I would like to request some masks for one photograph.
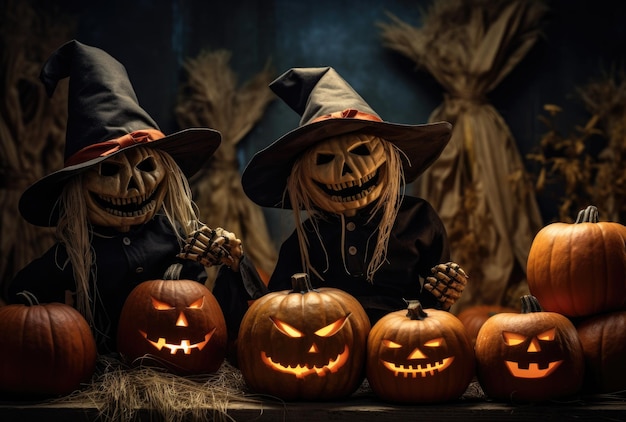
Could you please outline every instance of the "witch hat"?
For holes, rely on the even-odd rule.
[[[452,125],[447,122],[413,125],[400,124],[383,121],[354,89],[331,67],[318,68],[292,68],[271,83],[270,88],[288,105],[301,116],[300,126],[284,135],[266,148],[256,153],[246,167],[242,175],[242,186],[248,197],[259,205],[267,207],[291,208],[288,197],[285,193],[286,183],[296,159],[308,148],[328,138],[354,132],[365,133],[380,137],[392,143],[402,151],[402,164],[406,183],[412,182],[437,159],[449,141]]]
[[[69,76],[68,116],[63,168],[44,177],[34,183],[23,193],[19,203],[19,211],[26,220],[33,224],[41,226],[56,226],[59,214],[58,201],[66,182],[73,176],[114,155],[140,145],[145,147],[156,148],[169,154],[176,162],[186,177],[194,175],[213,154],[221,142],[221,133],[211,128],[191,128],[165,136],[151,117],[140,106],[124,66],[103,50],[72,40],[62,46],[52,54],[43,67],[40,76],[49,96],[52,96],[59,80]]]

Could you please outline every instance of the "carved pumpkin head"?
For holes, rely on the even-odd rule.
[[[87,209],[88,218],[92,224],[116,228],[120,231],[128,231],[132,225],[143,224],[150,220],[161,207],[167,190],[167,185],[164,181],[166,170],[161,153],[155,149],[143,147],[136,147],[115,155],[101,162],[85,171],[82,177],[83,191]]]
[[[432,309],[424,311],[418,301],[410,301],[407,310],[393,312],[380,319],[373,327],[368,338],[367,377],[373,391],[381,398],[388,401],[413,403],[426,402],[441,402],[455,399],[461,396],[469,384],[474,374],[474,366],[475,362],[471,342],[461,322],[453,315],[448,312]]]
[[[293,276],[294,289],[267,294],[259,299],[250,307],[242,320],[238,337],[238,362],[246,384],[256,392],[269,394],[288,400],[302,399],[307,400],[333,399],[347,396],[356,390],[363,379],[366,338],[370,328],[369,319],[358,301],[350,295],[339,289],[329,288],[312,289],[307,274],[297,274]]]
[[[575,393],[581,388],[584,374],[584,363],[582,346],[576,330],[572,323],[563,315],[551,312],[543,312],[536,298],[530,295],[522,296],[522,313],[499,313],[488,319],[481,328],[476,339],[475,350],[478,366],[478,379],[486,394],[493,398],[508,400],[537,401],[570,395]]]
[[[330,138],[312,147],[304,153],[301,159],[303,188],[310,196],[313,203],[319,208],[326,211],[339,214],[352,212],[374,202],[380,197],[385,181],[384,173],[381,169],[385,163],[385,153],[381,139],[375,136],[355,133]]]
[[[210,290],[201,283],[191,280],[166,279],[173,276],[167,273],[164,280],[152,280],[141,283],[128,296],[121,313],[118,331],[118,350],[126,359],[135,363],[150,363],[165,367],[175,373],[186,374],[215,372],[222,364],[226,351],[226,323],[220,307]],[[175,269],[179,268],[177,263]]]

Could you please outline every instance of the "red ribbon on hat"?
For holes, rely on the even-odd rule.
[[[98,157],[103,157],[133,145],[152,142],[165,137],[163,133],[158,130],[152,129],[146,129],[132,132],[116,139],[90,145],[76,152],[65,160],[65,167],[85,162]]]
[[[356,110],[357,109],[344,109],[346,110],[334,112],[326,115],[320,116],[312,120],[311,123],[331,119],[341,119],[352,118],[356,119],[382,122],[382,119],[377,116]]]

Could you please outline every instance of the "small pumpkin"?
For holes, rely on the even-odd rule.
[[[456,316],[462,322],[473,345],[475,344],[476,338],[479,331],[485,321],[496,314],[504,312],[513,313],[518,311],[517,309],[510,307],[498,305],[474,305],[476,306],[471,306],[464,309]]]
[[[0,392],[41,396],[65,395],[79,388],[80,384],[89,380],[94,373],[97,356],[96,344],[88,323],[77,310],[66,304],[56,303],[38,304],[30,295],[31,305],[13,304],[0,307]]]
[[[144,281],[133,289],[126,300],[120,316],[117,341],[118,350],[124,358],[134,364],[148,364],[163,367],[174,373],[184,374],[211,373],[217,371],[223,362],[226,352],[227,335],[225,319],[219,304],[209,289],[201,283],[193,280],[179,279],[182,265],[174,264],[166,272],[163,279]]]
[[[584,375],[584,362],[582,346],[576,329],[569,319],[558,313],[543,311],[537,299],[531,295],[526,295],[521,298],[521,313],[500,313],[493,316],[484,323],[478,334],[475,346],[478,380],[486,394],[495,399],[518,401],[541,401],[575,394],[581,389]]]
[[[313,289],[307,273],[299,273],[292,276],[293,289],[268,293],[254,302],[243,317],[238,336],[237,349],[239,368],[248,387],[255,392],[267,394],[287,400],[321,400],[336,399],[350,395],[359,387],[364,378],[366,341],[370,328],[369,318],[360,304],[354,297],[344,291],[334,288]]]
[[[426,403],[441,402],[457,399],[465,392],[475,373],[475,359],[471,342],[462,323],[455,316],[448,312],[434,309],[423,310],[419,301],[410,301],[407,309],[390,313],[383,317],[372,327],[367,344],[367,357],[366,372],[369,383],[374,393],[384,400],[395,402],[416,403]]]
[[[586,318],[578,322],[576,326],[582,345],[586,368],[585,373],[584,390],[593,393],[608,393],[626,390],[626,311],[615,311]]]
[[[539,231],[532,242],[527,262],[527,276],[530,293],[536,296],[546,310],[560,313],[569,317],[582,317],[610,311],[626,309],[626,227],[618,223],[610,222],[598,222],[598,212],[596,207],[590,206],[580,212],[574,224],[560,223],[552,223]]]

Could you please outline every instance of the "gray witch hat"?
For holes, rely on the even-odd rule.
[[[63,45],[51,55],[43,67],[40,76],[49,96],[53,94],[58,82],[69,76],[68,115],[64,155],[65,167],[38,180],[27,189],[20,198],[19,211],[26,220],[33,224],[41,226],[56,226],[59,213],[58,200],[67,181],[73,176],[114,155],[139,145],[164,151],[174,159],[186,177],[194,175],[212,155],[221,143],[221,133],[211,128],[191,128],[165,136],[151,117],[140,106],[124,66],[103,50],[72,40]]]
[[[328,138],[353,132],[366,133],[380,137],[390,142],[402,151],[402,163],[406,183],[412,182],[439,157],[450,139],[452,125],[446,122],[412,125],[400,124],[383,121],[354,89],[331,67],[319,68],[292,68],[271,83],[270,88],[288,105],[301,116],[300,125],[254,155],[244,170],[242,177],[242,186],[248,197],[260,206],[280,208],[291,208],[288,197],[285,193],[287,179],[297,158],[308,148]]]

